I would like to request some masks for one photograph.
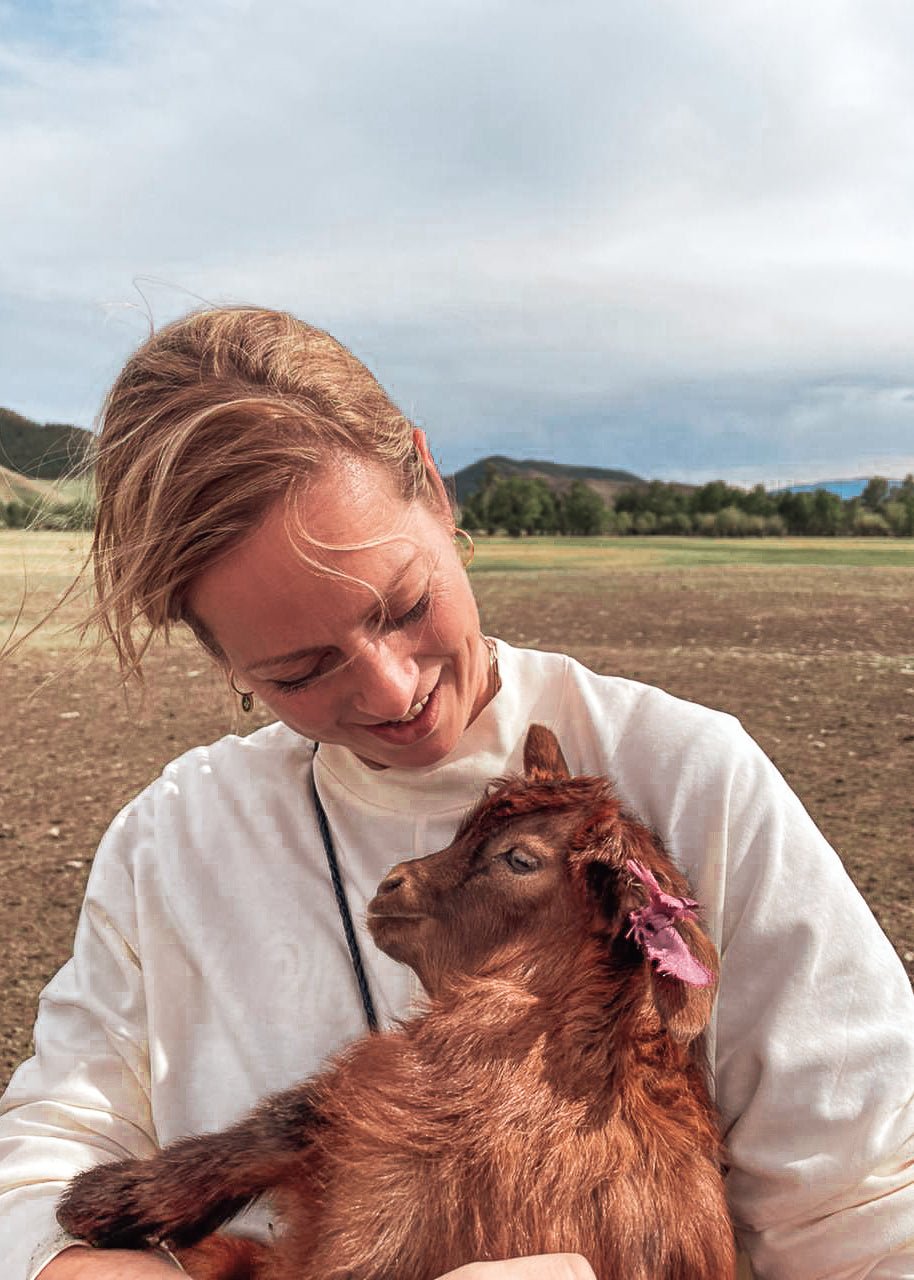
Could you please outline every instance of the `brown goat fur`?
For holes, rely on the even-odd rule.
[[[369,926],[379,947],[416,969],[429,995],[428,1010],[388,1031],[358,1040],[319,1076],[272,1097],[229,1131],[179,1140],[151,1158],[102,1166],[76,1177],[60,1202],[58,1219],[70,1232],[104,1246],[137,1247],[161,1238],[178,1250],[189,1273],[201,1280],[429,1280],[467,1262],[552,1252],[581,1253],[601,1280],[726,1280],[733,1275],[734,1245],[721,1179],[719,1139],[698,1050],[711,1010],[714,986],[697,987],[658,973],[629,935],[629,913],[644,904],[645,888],[626,866],[630,858],[649,868],[664,891],[687,898],[688,886],[650,830],[622,813],[605,778],[571,778],[552,733],[532,725],[525,746],[525,776],[495,783],[445,850],[393,868],[369,908]],[[268,1192],[285,1227],[275,1244],[267,1246],[210,1233],[253,1199]],[[717,978],[717,952],[694,918],[675,924],[691,951]]]

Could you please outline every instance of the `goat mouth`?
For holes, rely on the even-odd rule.
[[[424,913],[416,912],[401,911],[396,909],[387,911],[375,907],[370,903],[367,909],[367,917],[370,924],[374,924],[383,921],[415,921],[424,918]]]

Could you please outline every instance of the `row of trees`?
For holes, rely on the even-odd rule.
[[[880,477],[870,480],[860,497],[846,500],[826,490],[770,494],[760,485],[747,491],[717,481],[692,489],[662,482],[622,490],[609,507],[591,487],[577,481],[562,495],[551,490],[544,479],[519,476],[503,477],[491,469],[482,486],[463,503],[460,520],[469,531],[504,532],[516,537],[525,534],[638,534],[720,536],[914,536],[914,475],[908,475],[902,484],[894,487]]]
[[[492,533],[588,536],[601,534],[689,536],[889,536],[914,537],[914,475],[908,475],[898,487],[879,477],[870,480],[860,497],[846,500],[828,491],[770,494],[760,485],[748,491],[715,481],[691,490],[661,481],[622,490],[609,507],[595,490],[577,480],[562,494],[553,490],[544,479],[521,476],[503,477],[493,468],[488,471],[483,486],[463,502],[460,521],[467,530]],[[66,530],[93,528],[95,513],[93,497],[87,488],[77,500],[67,503],[0,501],[0,527]]]
[[[588,536],[606,532],[607,520],[611,513],[595,490],[577,480],[563,494],[552,490],[544,479],[519,476],[501,477],[496,473],[488,472],[484,484],[463,503],[461,510],[461,522],[467,529],[492,533],[503,530],[513,537],[528,534],[563,534]]]

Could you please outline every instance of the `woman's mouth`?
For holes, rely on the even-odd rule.
[[[372,735],[393,745],[411,745],[431,733],[437,725],[440,703],[440,684],[436,684],[429,694],[411,706],[406,714],[398,720],[363,726]]]
[[[411,707],[406,715],[399,720],[387,723],[401,724],[410,723],[418,717],[427,704],[430,696],[428,693],[425,697]]]

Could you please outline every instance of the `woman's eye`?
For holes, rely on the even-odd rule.
[[[274,679],[270,682],[277,691],[283,694],[293,694],[306,688],[322,676],[335,669],[340,663],[331,661],[329,654],[327,660],[321,659],[310,672],[294,679]],[[404,613],[389,619],[386,627],[398,629],[407,627],[418,622],[426,616],[429,611],[431,603],[431,591],[427,588],[415,603]]]
[[[286,679],[273,679],[269,682],[277,691],[283,694],[292,694],[302,690],[313,683],[322,676],[332,671],[337,664],[333,660],[332,655],[328,653],[319,657],[318,660],[311,670],[294,678]]]
[[[315,678],[315,673],[311,673],[293,680],[275,680],[271,681],[274,687],[281,693],[288,694],[298,691],[308,686]]]
[[[504,852],[502,856],[512,871],[521,875],[531,873],[539,869],[541,865],[540,859],[534,855],[526,852],[519,848],[513,847]]]
[[[421,620],[428,612],[431,601],[430,591],[426,589],[415,604],[403,614],[392,619],[391,625],[398,628],[405,627]]]

